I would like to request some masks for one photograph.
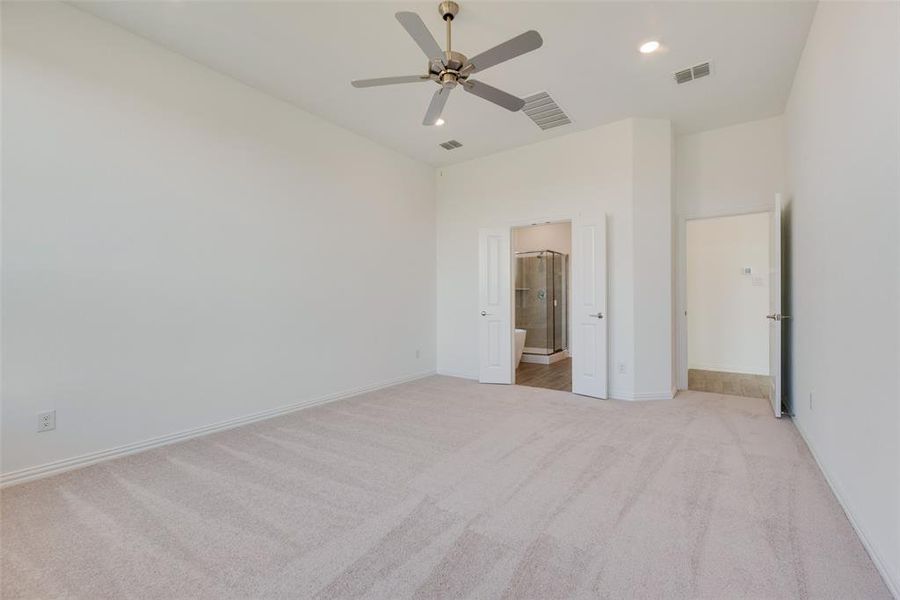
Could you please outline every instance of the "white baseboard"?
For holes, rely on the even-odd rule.
[[[631,391],[617,390],[610,390],[609,395],[610,399],[629,401],[670,400],[674,398],[677,390],[672,390],[657,392],[648,392],[636,393]]]
[[[152,438],[138,442],[26,468],[6,473],[0,474],[0,488],[38,479],[158,447],[255,422],[311,407],[356,396],[368,392],[424,378],[433,375],[435,371],[429,371],[352,389],[301,401],[288,405],[243,416],[212,424]]]
[[[723,365],[701,364],[689,364],[688,369],[691,370],[699,370],[720,372],[742,374],[769,376],[768,369],[762,370],[736,366]]]
[[[900,600],[900,573],[892,571],[889,564],[871,543],[868,537],[855,518],[853,510],[837,481],[829,471],[821,460],[810,440],[798,420],[793,417],[792,421],[804,441],[851,524],[894,598]]]
[[[475,374],[458,371],[443,369],[438,368],[436,372],[439,375],[459,378],[471,380],[477,380],[479,375]]]
[[[625,390],[609,389],[607,395],[608,399],[615,400],[630,400],[632,395],[631,390]]]
[[[630,399],[635,401],[664,400],[670,400],[674,398],[674,394],[672,390],[665,390],[667,391],[634,393]]]

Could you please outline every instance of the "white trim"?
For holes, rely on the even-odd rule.
[[[610,391],[610,398],[615,400],[628,401],[640,401],[663,400],[672,400],[678,391],[673,388],[672,390],[657,392],[646,392],[638,393],[622,391]]]
[[[792,421],[834,494],[848,519],[885,583],[889,591],[895,598],[900,599],[900,573],[891,572],[888,563],[871,543],[869,539],[855,518],[853,511],[836,478],[832,476],[821,460],[799,422],[795,417]]]
[[[477,373],[465,372],[450,370],[442,369],[438,368],[436,372],[437,375],[452,377],[471,380],[477,380],[478,378]]]
[[[666,391],[654,392],[633,393],[631,400],[637,401],[654,400],[671,400],[675,397],[671,389]]]
[[[434,375],[435,371],[428,371],[353,389],[301,401],[288,405],[251,414],[211,424],[112,448],[0,474],[0,487],[6,487],[80,468],[101,462],[216,432],[225,430],[307,408],[355,396]]]
[[[710,371],[726,373],[769,376],[769,372],[762,372],[758,370],[747,369],[742,367],[730,367],[726,365],[696,364],[689,364],[687,369]]]
[[[632,394],[631,390],[617,390],[612,388],[608,390],[608,399],[615,400],[631,400]]]

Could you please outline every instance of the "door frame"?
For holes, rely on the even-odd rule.
[[[556,215],[544,218],[521,219],[505,221],[495,226],[499,228],[507,228],[509,232],[510,248],[510,279],[506,282],[509,289],[510,305],[510,312],[511,316],[509,336],[511,347],[511,357],[515,358],[515,295],[513,291],[515,286],[515,252],[513,246],[513,229],[550,224],[569,223],[571,243],[568,265],[571,289],[575,289],[575,274],[571,268],[572,258],[575,254],[574,243],[574,237],[575,227],[579,217],[568,215]],[[567,294],[567,305],[568,315],[571,316],[573,309],[573,298],[571,294]],[[512,364],[512,379],[511,384],[515,386],[515,375],[516,367]],[[571,346],[571,338],[567,336],[568,341]],[[567,349],[569,353],[571,358],[571,349]],[[572,367],[574,377],[574,361]],[[569,326],[567,317],[567,327]]]
[[[774,192],[772,202],[758,205],[726,208],[718,210],[702,210],[677,214],[676,223],[675,289],[676,299],[674,306],[676,386],[678,390],[688,390],[688,343],[687,320],[687,260],[686,253],[687,231],[687,221],[737,216],[773,212],[774,206]]]

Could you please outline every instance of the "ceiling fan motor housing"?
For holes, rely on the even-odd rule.
[[[451,51],[444,54],[443,63],[439,60],[431,62],[429,65],[431,76],[436,82],[445,87],[455,87],[458,83],[462,83],[467,78],[468,74],[462,72],[465,67],[468,63],[467,57],[459,52]]]

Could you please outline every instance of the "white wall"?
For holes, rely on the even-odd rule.
[[[653,160],[670,160],[670,139],[664,135],[669,123],[662,120],[645,125],[634,118],[437,170],[438,292],[438,372],[472,378],[478,375],[477,336],[477,232],[480,227],[534,223],[607,213],[608,242],[609,389],[611,397],[629,399],[635,398],[635,235],[634,225],[635,143],[664,145],[658,150],[646,149],[647,161],[640,161],[641,169]],[[649,212],[664,218],[670,211],[669,187],[664,187],[664,196],[652,201],[649,183],[646,201]],[[661,354],[671,362],[669,329],[655,334],[663,339]],[[670,246],[656,245],[663,256],[652,259],[667,265],[671,264]],[[672,308],[667,302],[653,308],[668,312]],[[648,258],[644,272],[650,272],[653,263]],[[638,135],[636,130],[646,127],[649,133]],[[666,386],[655,392],[668,395]],[[658,179],[669,181],[667,173]]]
[[[675,236],[675,287],[676,373],[679,389],[687,388],[688,348],[687,338],[686,253],[685,227],[688,219],[743,214],[772,210],[775,194],[786,190],[785,174],[784,122],[782,117],[775,117],[693,134],[678,136],[675,140],[674,174]]]
[[[609,315],[610,360],[621,360],[631,368],[633,359],[631,174],[632,122],[622,121],[602,127],[580,132],[437,170],[437,369],[442,373],[472,378],[478,376],[477,315],[477,234],[480,227],[514,224],[520,225],[608,213]],[[630,375],[618,375],[610,370],[610,389],[631,395],[633,387]]]
[[[3,473],[434,370],[435,313],[434,171],[70,7],[54,3],[2,3],[3,128],[3,352],[2,467]],[[57,430],[37,434],[37,411],[57,410]]]
[[[774,193],[784,191],[785,179],[785,161],[783,117],[775,117],[677,137],[675,143],[674,197],[677,214],[692,217],[719,216],[725,211],[735,214],[757,210],[761,206],[772,206]]]
[[[674,392],[672,346],[672,152],[673,146],[670,121],[657,119],[634,119],[633,171],[634,321],[635,340],[634,395],[635,399],[655,399],[672,396]]]
[[[884,574],[900,598],[900,342],[900,3],[820,3],[798,68],[785,115],[791,193],[794,386],[793,390],[795,421]]]
[[[769,375],[768,352],[769,322],[765,319],[769,306],[769,213],[758,213],[740,216],[692,220],[687,222],[687,248],[688,368]],[[752,275],[744,275],[743,267],[751,267]]]

